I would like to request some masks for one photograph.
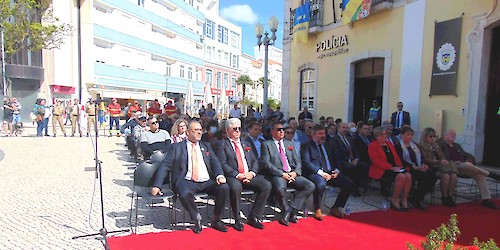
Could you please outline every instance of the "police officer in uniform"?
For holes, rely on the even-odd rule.
[[[382,111],[380,106],[379,105],[378,100],[374,99],[372,103],[374,105],[369,109],[367,122],[373,124],[374,127],[380,126],[381,125]]]
[[[59,125],[65,137],[67,136],[65,130],[63,119],[63,117],[62,117],[65,111],[65,107],[62,105],[62,101],[58,99],[53,107],[52,113],[53,115],[52,121],[53,129],[53,137],[56,137],[57,128],[57,124],[55,123],[59,123]]]
[[[73,105],[70,106],[70,111],[68,115],[72,115],[71,116],[72,134],[71,137],[75,137],[74,136],[76,132],[76,126],[78,126],[78,130],[80,135],[80,137],[82,137],[82,133],[79,121],[80,110],[79,106],[79,100],[75,98],[74,101]]]
[[[96,107],[95,103],[93,99],[89,99],[91,100],[85,105],[85,112],[86,112],[88,116],[87,137],[89,137],[89,133],[92,128],[93,128],[97,136],[98,134],[97,135],[96,120]]]

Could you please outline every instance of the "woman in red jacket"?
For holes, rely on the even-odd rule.
[[[385,128],[381,127],[376,127],[373,132],[376,141],[371,143],[368,148],[368,153],[372,163],[369,170],[369,177],[378,180],[386,181],[395,183],[390,207],[398,211],[408,211],[408,197],[412,183],[412,177],[408,170],[402,167],[402,163],[393,144],[387,140],[387,132]],[[398,200],[401,193],[401,201]]]

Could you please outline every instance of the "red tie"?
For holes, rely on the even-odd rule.
[[[237,144],[237,142],[233,141],[237,158],[238,168],[239,173],[244,173],[244,165],[242,156],[239,148]]]

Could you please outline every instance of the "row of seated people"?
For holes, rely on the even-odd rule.
[[[227,229],[220,219],[227,197],[229,197],[235,218],[234,228],[239,231],[243,230],[243,224],[240,217],[240,209],[241,191],[248,188],[256,192],[256,198],[246,224],[261,229],[265,227],[261,222],[266,201],[272,189],[281,212],[279,223],[286,226],[291,222],[297,223],[297,213],[304,205],[305,201],[312,192],[315,209],[315,218],[321,220],[323,215],[320,202],[327,185],[340,187],[341,191],[330,211],[331,215],[341,218],[345,217],[340,209],[346,202],[355,187],[355,183],[338,168],[339,162],[332,145],[325,143],[326,135],[324,127],[318,124],[313,126],[312,140],[301,146],[301,156],[296,153],[292,142],[283,140],[285,128],[279,121],[271,126],[272,139],[260,143],[260,157],[252,151],[250,143],[241,139],[242,128],[240,119],[228,119],[225,128],[227,137],[217,142],[213,151],[211,144],[201,141],[203,129],[199,122],[191,121],[186,132],[187,140],[172,145],[164,160],[160,164],[152,191],[153,195],[161,194],[160,188],[169,174],[171,178],[171,186],[194,222],[193,232],[201,233],[201,218],[194,201],[194,194],[201,192],[209,193],[215,197],[215,207],[211,225],[218,230],[226,233]],[[377,140],[370,143],[368,151],[373,164],[369,167],[369,176],[376,179],[386,178],[396,182],[391,204],[393,208],[402,211],[408,209],[408,194],[412,186],[411,169],[405,169],[392,143],[388,142],[385,129],[381,127],[373,130]],[[288,186],[297,190],[290,204],[286,198],[286,190]],[[402,194],[400,203],[398,195]]]

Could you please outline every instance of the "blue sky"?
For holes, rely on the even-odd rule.
[[[270,32],[268,25],[270,17],[274,15],[278,18],[279,24],[277,33],[276,47],[282,48],[282,43],[284,23],[284,0],[220,0],[220,16],[242,27],[242,52],[253,56],[253,48],[257,42],[254,29],[256,24],[260,23],[264,25],[266,31]]]

